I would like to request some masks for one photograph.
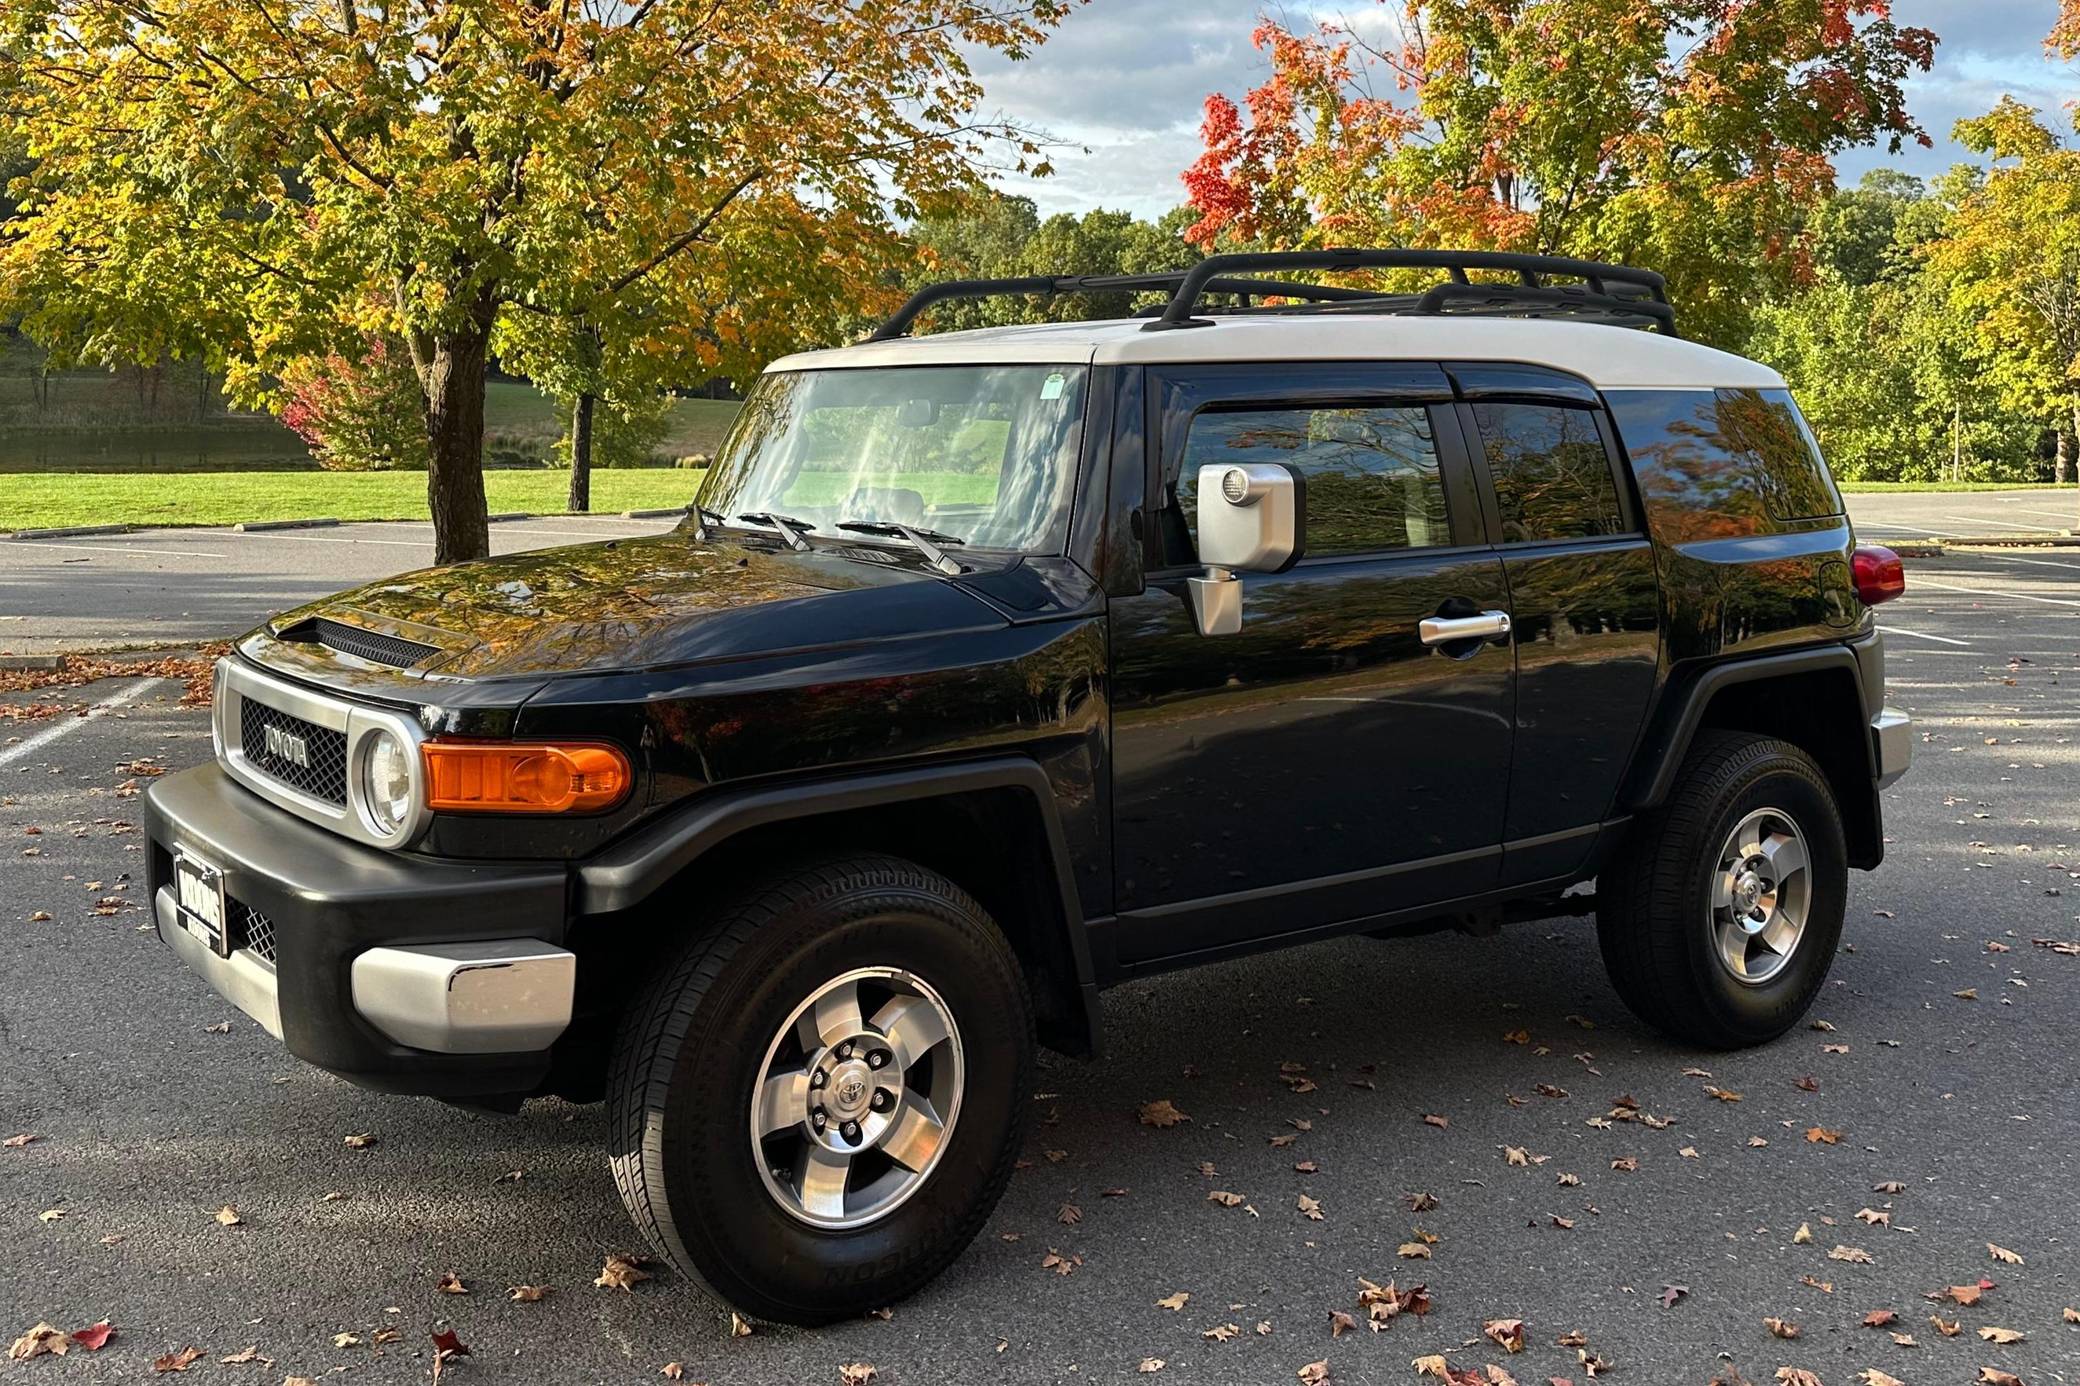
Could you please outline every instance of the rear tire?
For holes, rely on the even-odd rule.
[[[755,1318],[797,1324],[823,1323],[887,1305],[912,1293],[956,1259],[988,1218],[1008,1181],[1023,1133],[1033,1079],[1034,1043],[1029,1001],[1014,951],[981,907],[950,881],[898,858],[858,855],[790,870],[737,897],[660,974],[624,1020],[609,1082],[614,1180],[637,1226],[660,1256],[715,1297]]]
[[[1662,807],[1637,821],[1617,860],[1601,875],[1597,918],[1601,950],[1614,988],[1637,1017],[1674,1038],[1709,1048],[1732,1049],[1762,1044],[1785,1033],[1805,1014],[1824,983],[1840,936],[1846,897],[1846,851],[1839,811],[1825,776],[1806,753],[1788,742],[1744,733],[1700,732]]]

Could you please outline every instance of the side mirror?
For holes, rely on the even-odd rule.
[[[1305,477],[1298,469],[1277,463],[1213,464],[1201,467],[1197,477],[1198,551],[1207,575],[1187,580],[1196,622],[1201,635],[1232,634],[1241,629],[1243,588],[1236,571],[1278,573],[1290,569],[1302,556],[1305,521]]]

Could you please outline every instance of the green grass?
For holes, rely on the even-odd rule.
[[[2061,489],[2048,482],[1948,482],[1926,481],[1890,482],[1864,481],[1840,481],[1839,488],[1844,494],[1987,492],[2052,489]]]
[[[328,517],[344,520],[423,519],[427,516],[425,473],[255,472],[163,475],[38,473],[8,475],[0,484],[0,531],[106,523],[141,525],[225,525],[252,520]],[[608,513],[688,504],[704,473],[692,469],[597,470],[592,479],[592,509]],[[486,484],[490,511],[556,512],[566,508],[568,473],[547,471],[487,471]]]

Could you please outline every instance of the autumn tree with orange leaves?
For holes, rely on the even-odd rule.
[[[1802,272],[1801,222],[1833,189],[1833,155],[1857,145],[1928,140],[1905,106],[1903,82],[1932,64],[1936,35],[1896,24],[1882,0],[1382,0],[1377,18],[1296,31],[1267,19],[1254,34],[1272,72],[1240,105],[1218,93],[1205,101],[1202,155],[1185,176],[1199,244],[1295,247],[1350,244],[1509,249],[1618,260],[1663,270],[1691,334],[1737,344],[1757,297]]]
[[[381,337],[403,342],[419,392],[438,563],[479,556],[488,548],[481,456],[487,360],[500,348],[535,365],[582,344],[590,371],[642,376],[735,371],[870,298],[903,220],[1036,153],[1023,132],[975,115],[982,93],[968,61],[980,49],[1024,56],[1078,0],[757,0],[0,0],[0,111],[33,160],[0,257],[0,296],[32,335],[79,360],[157,359],[166,350],[201,355],[247,401],[266,400],[284,368]]]

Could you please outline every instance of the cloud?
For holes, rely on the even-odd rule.
[[[1377,26],[1376,7],[1366,1],[1266,4],[1259,0],[1091,0],[1027,59],[1016,63],[995,54],[978,55],[975,66],[986,90],[985,108],[1046,131],[1066,144],[1050,154],[1057,175],[1047,179],[1004,177],[1004,188],[1030,197],[1046,212],[1114,208],[1153,218],[1183,200],[1180,174],[1200,152],[1198,129],[1204,98],[1216,90],[1238,97],[1265,77],[1268,65],[1249,41],[1260,15],[1268,12],[1297,27],[1340,12]],[[1910,107],[1934,139],[1935,149],[1854,150],[1837,160],[1846,183],[1870,168],[1892,166],[1927,176],[1969,157],[1948,139],[1954,121],[1989,109],[2005,92],[2050,111],[2080,96],[2080,65],[2046,60],[2040,46],[2055,7],[2044,0],[1895,0],[1896,22],[1930,28],[1943,37],[1934,72],[1915,75],[1909,85]]]

